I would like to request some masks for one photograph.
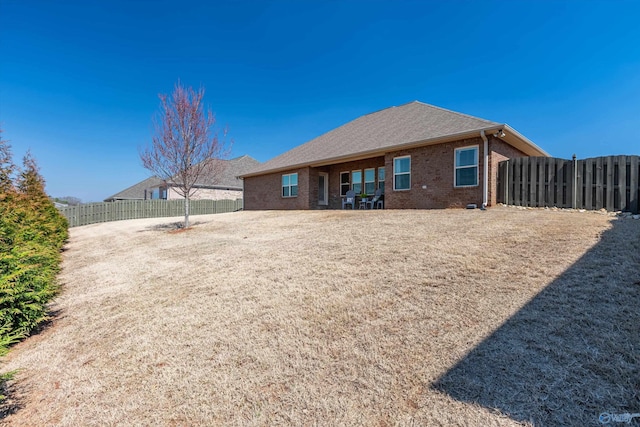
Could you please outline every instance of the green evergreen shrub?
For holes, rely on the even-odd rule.
[[[8,346],[27,336],[47,318],[47,304],[57,292],[56,278],[61,262],[61,249],[68,236],[68,225],[66,220],[58,211],[45,193],[44,181],[39,172],[35,161],[28,153],[24,160],[22,171],[15,177],[16,166],[12,163],[10,148],[6,141],[0,140],[0,355],[6,352]]]

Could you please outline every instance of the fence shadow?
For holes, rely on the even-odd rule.
[[[530,422],[536,425],[599,425],[598,418],[600,413],[640,412],[640,220],[613,220],[613,227],[602,235],[600,241],[580,259],[433,384],[432,388],[446,393],[458,400],[497,410],[520,422]]]

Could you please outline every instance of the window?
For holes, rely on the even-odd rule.
[[[473,147],[468,147],[460,148],[455,150],[455,178],[454,187],[478,186],[478,146]]]
[[[384,193],[385,183],[385,168],[383,167],[379,167],[378,170],[378,188],[382,190]]]
[[[411,162],[410,156],[402,157],[394,158],[394,168],[393,172],[394,180],[394,190],[410,190],[411,180]]]
[[[154,188],[149,191],[151,193],[150,196],[151,199],[167,199],[167,192],[166,188],[160,187],[156,188]]]
[[[350,172],[341,172],[340,175],[340,192],[341,196],[345,196],[346,194],[350,189]]]
[[[282,175],[282,197],[297,197],[298,191],[298,176],[297,172],[292,174]]]
[[[364,192],[369,195],[373,195],[375,192],[375,168],[370,168],[372,169],[365,169],[364,174],[364,181],[365,183]]]
[[[361,194],[362,192],[362,173],[361,169],[356,171],[352,171],[352,190],[357,194]]]

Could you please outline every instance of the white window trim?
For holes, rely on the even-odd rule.
[[[376,173],[376,178],[377,184],[376,189],[380,189],[381,188],[380,184],[382,183],[384,184],[386,180],[386,167],[384,166],[380,166],[382,167],[378,167]],[[384,178],[381,182],[380,177],[380,170],[381,168],[384,172]]]
[[[412,156],[408,155],[406,156],[394,157],[393,160],[393,190],[396,191],[409,191],[411,188],[411,157]],[[396,160],[403,159],[408,157],[409,161],[409,172],[406,172],[396,173],[395,168],[396,170],[395,164]],[[396,188],[396,179],[395,179],[397,175],[409,175],[409,184],[408,188],[404,188],[400,189]]]
[[[289,174],[283,174],[281,178],[281,197],[284,198],[295,198],[297,197],[297,193],[296,195],[291,195],[291,188],[294,186],[290,184],[287,186],[283,185],[282,182],[282,178],[286,176],[289,176],[298,175],[298,173],[291,173]],[[285,187],[289,187],[289,196],[284,196],[283,194],[283,190]],[[299,188],[299,183],[295,185],[295,186]]]
[[[454,150],[454,170],[453,172],[454,188],[464,188],[479,187],[479,179],[476,175],[476,184],[468,185],[457,185],[457,169],[463,169],[475,167],[479,172],[479,145],[473,145],[471,146],[459,147]],[[467,166],[462,166],[458,167],[456,164],[457,152],[461,150],[466,150],[475,148],[475,165]]]
[[[349,185],[349,190],[347,190],[348,192],[351,188],[351,172],[349,171],[344,171],[340,172],[340,191],[341,197],[343,197],[347,194],[342,194],[342,185],[347,184]],[[347,174],[348,178],[348,182],[343,184],[342,179],[343,174]]]
[[[359,185],[360,183],[361,188],[359,192],[356,192],[356,194],[361,194],[363,190],[364,192],[363,182],[363,178],[364,178],[362,169],[357,169],[359,170],[352,170],[351,172],[351,176],[350,178],[352,182],[351,183],[351,190],[355,191],[353,186],[357,183],[353,182],[353,173],[359,172],[360,174],[360,180]]]
[[[366,191],[367,184],[373,184],[373,191],[371,194],[375,193],[376,187],[376,168],[365,168],[363,172],[363,191]],[[371,181],[367,181],[366,174],[367,171],[373,171],[373,180]]]

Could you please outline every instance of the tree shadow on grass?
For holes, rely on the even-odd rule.
[[[433,384],[432,388],[446,393],[458,400],[499,410],[514,420],[542,426],[577,425],[599,425],[598,418],[601,413],[640,413],[640,220],[613,220],[613,227],[602,235],[600,241],[581,258]]]
[[[174,232],[187,230],[184,227],[184,221],[176,221],[178,222],[163,223],[149,226],[141,230],[138,230],[139,233],[151,231],[163,231]],[[190,223],[189,230],[196,226],[208,223],[208,221],[195,221]]]
[[[0,373],[0,402],[0,421],[22,409],[26,398],[29,394],[29,390],[25,387],[24,383],[13,379],[14,374],[19,373],[20,369],[10,372],[4,372]],[[43,334],[55,326],[57,321],[64,318],[63,310],[59,309],[49,309],[48,314],[48,319],[38,325],[28,336],[12,345],[10,349],[28,339],[44,339]]]
[[[15,381],[2,381],[0,384],[0,395],[5,396],[0,402],[0,420],[4,419],[10,415],[15,413],[24,407],[24,399],[25,391],[18,386]]]

